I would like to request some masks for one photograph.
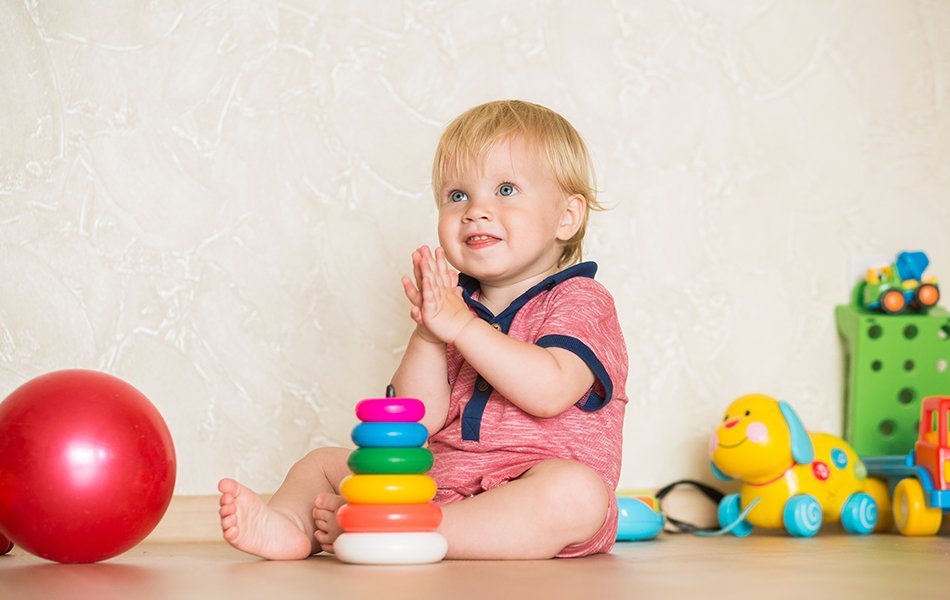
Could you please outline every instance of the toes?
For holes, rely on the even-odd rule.
[[[334,515],[336,511],[332,511],[320,509],[315,509],[312,514],[314,521],[321,521],[326,522],[331,519]]]
[[[334,512],[346,503],[343,497],[335,494],[321,493],[316,496],[314,503],[316,509]]]
[[[239,484],[233,479],[226,478],[220,480],[218,484],[218,490],[223,494],[227,494],[236,495],[238,490]]]
[[[315,531],[314,536],[318,543],[322,544],[331,544],[335,536],[331,536],[327,531],[319,529]]]
[[[237,527],[233,527],[223,528],[223,536],[226,541],[230,542],[234,542],[237,538],[239,532]]]

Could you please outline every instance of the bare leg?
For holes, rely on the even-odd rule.
[[[544,559],[553,557],[567,546],[586,541],[596,533],[606,519],[609,494],[599,474],[585,465],[568,460],[551,460],[537,464],[519,478],[499,487],[443,508],[444,518],[440,530],[449,542],[448,558],[481,559]]]
[[[231,479],[224,479],[219,483],[221,524],[224,539],[238,549],[264,558],[280,560],[302,559],[322,549],[314,536],[315,528],[313,516],[314,498],[321,494],[338,494],[340,480],[350,473],[346,463],[349,450],[341,448],[323,448],[311,452],[293,466],[279,489],[267,504],[253,491]]]

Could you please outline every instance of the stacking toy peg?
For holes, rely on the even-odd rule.
[[[432,502],[437,490],[434,480],[426,474],[433,466],[433,455],[425,446],[428,435],[426,428],[419,422],[425,414],[425,405],[417,399],[395,397],[395,389],[390,385],[384,398],[365,399],[357,403],[355,411],[360,423],[353,429],[352,438],[357,447],[348,458],[348,465],[353,473],[340,483],[340,492],[346,501],[336,514],[343,532],[334,542],[334,553],[343,562],[361,564],[420,564],[437,562],[443,559],[448,549],[447,540],[437,531],[442,519],[441,507]]]

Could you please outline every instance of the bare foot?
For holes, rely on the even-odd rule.
[[[322,550],[329,553],[333,553],[333,543],[342,532],[336,517],[336,511],[346,503],[342,496],[333,494],[322,493],[317,495],[314,502],[313,517],[316,530],[314,535]]]
[[[219,515],[224,539],[237,549],[264,558],[278,560],[304,559],[313,553],[313,547],[308,535],[303,526],[293,516],[269,507],[256,493],[232,479],[222,479],[217,486],[221,494]]]

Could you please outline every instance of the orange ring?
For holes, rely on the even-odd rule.
[[[346,504],[337,511],[337,519],[340,526],[345,532],[410,532],[433,531],[437,529],[442,519],[441,507],[433,503],[421,504]]]

